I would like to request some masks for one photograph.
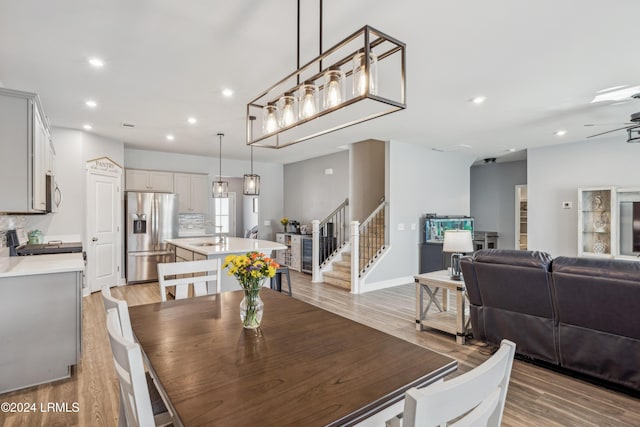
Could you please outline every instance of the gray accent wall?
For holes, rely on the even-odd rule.
[[[474,217],[475,230],[486,231],[494,231],[498,233],[498,247],[505,249],[515,249],[515,185],[527,185],[527,165],[526,161],[509,162],[477,165],[470,168],[470,215]]]
[[[599,138],[583,142],[538,148],[528,150],[528,235],[529,249],[548,252],[553,256],[577,256],[578,198],[578,188],[614,185],[629,188],[640,188],[640,169],[638,165],[640,157],[640,144],[626,143],[626,134],[619,132],[608,138]],[[563,209],[562,204],[565,200],[573,203],[571,209]]]
[[[283,216],[287,216],[290,220],[296,220],[303,224],[310,225],[312,220],[323,220],[349,196],[349,152],[345,150],[340,152],[320,157],[284,165],[284,212]],[[333,174],[326,174],[326,169],[331,169]]]

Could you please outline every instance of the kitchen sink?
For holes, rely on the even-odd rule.
[[[219,243],[205,242],[203,243],[195,243],[192,245],[197,246],[217,246],[221,245]]]

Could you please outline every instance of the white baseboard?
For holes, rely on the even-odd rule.
[[[367,283],[366,282],[361,285],[361,293],[388,288],[396,286],[404,285],[414,283],[414,276],[406,276],[383,281]]]

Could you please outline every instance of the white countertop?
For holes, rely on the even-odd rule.
[[[283,250],[287,248],[285,245],[276,242],[256,239],[249,239],[234,237],[226,237],[223,244],[219,244],[215,243],[215,239],[211,237],[203,237],[199,238],[184,238],[168,239],[164,241],[182,248],[208,256],[241,253],[252,251],[267,252],[274,250]]]
[[[85,267],[82,253],[69,253],[67,254],[59,254],[5,257],[0,257],[0,278],[7,277],[56,273],[75,271],[82,271]]]

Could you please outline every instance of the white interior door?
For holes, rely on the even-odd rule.
[[[119,177],[100,175],[89,173],[87,187],[87,252],[87,286],[90,292],[98,291],[105,285],[113,286],[118,284],[120,276],[120,266],[121,262],[120,249],[120,220],[121,216],[120,189],[120,181]]]

